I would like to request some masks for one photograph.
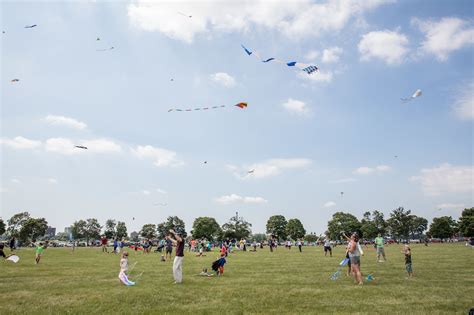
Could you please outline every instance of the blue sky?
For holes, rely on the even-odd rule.
[[[195,216],[213,216],[222,224],[237,211],[253,224],[253,232],[264,232],[267,218],[275,213],[302,220],[307,231],[322,233],[333,212],[341,210],[360,216],[367,210],[379,210],[387,214],[399,205],[429,219],[441,215],[459,216],[463,208],[473,206],[473,83],[474,10],[469,1],[331,1],[251,1],[149,2],[137,1],[114,3],[97,1],[45,2],[2,2],[1,79],[1,217],[7,219],[16,212],[27,210],[34,216],[45,216],[51,225],[60,229],[81,218],[97,217],[102,223],[109,218],[126,221],[131,232],[146,223],[159,223],[172,214],[183,218],[189,231]],[[310,76],[301,71],[275,63],[263,63],[244,53],[241,43],[265,57],[317,65],[321,71]],[[191,108],[218,105],[232,107],[204,112],[167,112],[169,108]],[[419,88],[423,95],[403,105],[399,99],[413,94]],[[231,108],[240,101],[248,102],[248,109]],[[88,145],[88,151],[73,148],[78,144]],[[29,29],[23,27],[31,23],[39,26]]]

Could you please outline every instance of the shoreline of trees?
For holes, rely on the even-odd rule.
[[[456,237],[474,237],[474,207],[464,209],[458,221],[449,216],[434,217],[428,229],[428,220],[415,215],[410,211],[400,207],[391,211],[386,221],[382,212],[375,210],[371,212],[365,212],[361,220],[352,214],[340,211],[333,214],[324,233],[332,240],[339,240],[343,232],[348,233],[357,232],[363,240],[374,239],[379,233],[387,237],[397,241],[429,238],[448,239]],[[221,225],[212,217],[199,217],[194,220],[190,236],[196,239],[206,239],[210,241],[221,241],[227,239],[250,239],[257,242],[261,242],[271,237],[281,241],[303,239],[309,242],[314,242],[318,239],[318,235],[311,233],[307,234],[302,222],[297,217],[288,220],[282,215],[272,215],[266,222],[266,234],[262,233],[252,234],[251,224],[237,214]],[[46,239],[45,234],[48,227],[48,223],[45,218],[34,218],[27,212],[21,212],[12,216],[6,223],[0,217],[0,237],[6,238],[15,237],[23,244],[27,244],[37,239]],[[108,219],[102,227],[96,218],[75,221],[71,226],[71,236],[59,233],[57,239],[66,240],[85,240],[88,244],[89,240],[98,240],[102,234],[110,239],[115,238],[128,238],[126,223]],[[171,228],[187,237],[184,221],[176,216],[169,216],[165,221],[158,224],[145,224],[137,234],[146,239],[164,238]]]

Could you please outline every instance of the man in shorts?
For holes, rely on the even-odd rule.
[[[381,238],[381,233],[379,233],[377,238],[375,238],[375,242],[377,254],[377,262],[385,262],[386,260],[386,258],[384,250],[384,240],[382,236]],[[381,261],[380,256],[383,256],[384,261]]]
[[[324,240],[324,248],[325,256],[327,256],[327,252],[329,252],[330,253],[330,257],[332,257],[332,249],[329,237],[327,235],[326,238]]]

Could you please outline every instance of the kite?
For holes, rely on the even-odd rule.
[[[134,216],[132,220],[135,220],[135,218]]]
[[[367,275],[366,280],[369,282],[374,281],[372,280],[376,280],[375,279],[372,274],[368,274],[370,275]]]
[[[342,266],[344,266],[348,264],[349,260],[349,258],[346,258],[342,260],[339,265]]]
[[[19,256],[15,255],[12,255],[7,258],[5,259],[11,261],[15,263],[16,263],[20,260]]]
[[[259,60],[263,63],[275,62],[281,64],[283,64],[289,67],[296,67],[305,72],[309,75],[313,74],[315,72],[319,71],[319,69],[317,66],[313,65],[306,64],[294,61],[286,62],[284,62],[278,59],[273,57],[265,59],[262,59],[259,54],[255,51],[251,51],[243,45],[240,45],[249,56],[253,55]]]
[[[101,38],[97,37],[96,41],[100,41],[100,39]]]
[[[419,89],[417,89],[413,94],[413,95],[407,98],[401,98],[401,101],[404,103],[410,102],[411,101],[418,97],[420,97],[422,95],[422,91]]]
[[[192,15],[188,15],[184,13],[180,12],[177,13],[179,14],[189,18],[192,18]]]
[[[344,193],[345,192],[340,192],[341,196],[341,199],[343,197]]]
[[[255,169],[251,169],[253,170],[249,170],[247,173],[247,174],[251,174],[255,172]]]
[[[35,24],[31,25],[27,25],[23,28],[33,28],[37,26],[38,25]]]
[[[167,111],[169,112],[176,111],[181,112],[186,111],[186,112],[203,110],[216,109],[227,107],[226,105],[219,105],[221,106],[204,107],[200,107],[192,109],[190,108],[186,109],[172,108]],[[233,105],[233,106],[243,109],[247,108],[248,104],[245,102],[240,102],[240,103]]]
[[[119,275],[118,276],[118,277],[122,283],[126,285],[127,286],[134,286],[135,284],[135,282],[129,280],[126,274],[124,273],[126,272],[120,271]]]
[[[18,82],[21,80],[14,78],[16,79],[12,79],[11,82],[13,83]]]
[[[76,145],[75,148],[84,149],[86,150],[89,149],[85,146],[80,145]]]
[[[204,164],[207,164],[207,161],[204,161]]]

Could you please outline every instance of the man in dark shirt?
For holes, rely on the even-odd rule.
[[[166,243],[165,250],[165,258],[168,259],[168,254],[170,260],[172,256],[172,254],[173,243],[170,236],[166,236],[165,245]]]
[[[171,239],[171,240],[176,247],[176,255],[174,259],[173,266],[173,274],[175,282],[173,283],[177,284],[182,283],[182,267],[184,255],[184,240],[180,234],[175,232],[174,230],[169,231],[174,238],[175,239]]]

